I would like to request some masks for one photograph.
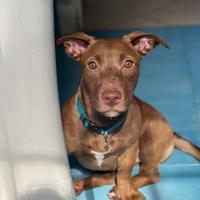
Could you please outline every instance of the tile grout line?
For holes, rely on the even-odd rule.
[[[189,163],[187,164],[162,164],[160,165],[161,169],[163,167],[200,167],[200,164],[196,164],[195,162],[195,164]]]

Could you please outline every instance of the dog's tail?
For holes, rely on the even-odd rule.
[[[183,138],[178,134],[175,131],[174,134],[174,140],[175,148],[184,152],[191,155],[198,160],[200,160],[200,148],[195,145],[189,141]]]

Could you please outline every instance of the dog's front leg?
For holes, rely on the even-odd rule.
[[[141,193],[137,191],[137,189],[132,186],[131,181],[131,174],[132,170],[136,163],[136,159],[138,148],[138,143],[135,143],[126,150],[126,151],[120,155],[117,162],[118,162],[117,170],[116,175],[116,184],[109,193],[108,195],[111,200],[145,200],[145,198]]]
[[[104,186],[102,185],[114,184],[115,180],[115,172],[107,172],[103,173],[95,174],[86,178],[75,181],[74,182],[74,189],[77,196],[82,192],[82,191],[91,189],[97,187]]]

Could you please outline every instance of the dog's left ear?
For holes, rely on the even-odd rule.
[[[159,44],[160,44],[166,47],[166,48],[170,48],[169,47],[166,41],[165,41],[158,36],[153,34],[141,32],[139,31],[135,31],[128,35],[123,36],[123,40],[131,44],[134,48],[141,56],[145,56],[147,54],[154,48]]]

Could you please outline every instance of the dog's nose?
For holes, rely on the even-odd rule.
[[[102,100],[103,100],[105,104],[109,105],[113,105],[118,104],[121,99],[122,99],[122,95],[120,91],[116,90],[107,90],[103,92],[102,95]]]

